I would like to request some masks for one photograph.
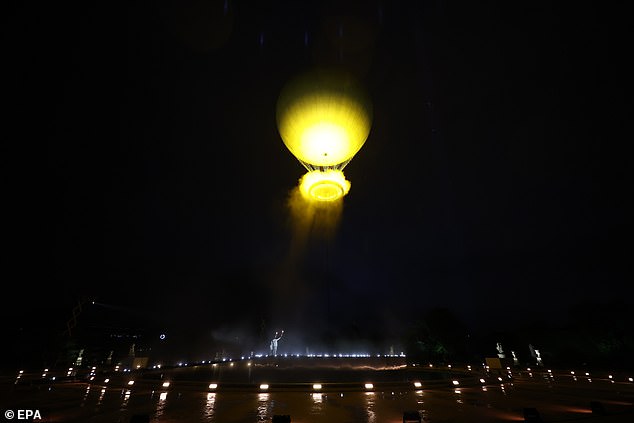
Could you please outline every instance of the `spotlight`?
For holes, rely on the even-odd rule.
[[[422,420],[420,415],[418,411],[404,411],[403,414],[403,423],[422,423]]]
[[[590,403],[591,411],[592,409],[592,414],[599,415],[605,415],[607,414],[603,404],[601,402],[597,401],[591,401]]]
[[[291,423],[291,420],[290,415],[274,415],[272,419],[272,423]]]
[[[524,408],[523,410],[524,420],[525,422],[534,423],[543,423],[543,420],[542,420],[540,415],[536,408],[535,408],[529,407],[531,408]]]
[[[269,385],[267,384],[260,384],[260,389],[263,390],[267,390],[269,389]]]
[[[374,387],[372,383],[365,383],[364,387],[366,388],[364,389],[373,389]]]

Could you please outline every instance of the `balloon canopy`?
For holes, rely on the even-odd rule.
[[[276,117],[279,132],[284,143],[291,153],[309,170],[341,170],[361,148],[369,135],[372,117],[372,107],[368,95],[351,75],[339,71],[327,70],[318,70],[303,74],[289,82],[280,93],[277,105]]]

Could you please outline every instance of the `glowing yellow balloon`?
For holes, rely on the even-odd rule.
[[[361,148],[369,135],[372,117],[371,105],[368,95],[350,75],[334,71],[315,71],[298,77],[285,86],[279,97],[277,105],[277,125],[283,141],[292,154],[310,168],[325,167],[341,169]]]
[[[304,74],[288,83],[280,94],[277,105],[276,117],[279,133],[286,147],[310,171],[303,179],[300,189],[305,196],[320,201],[333,201],[347,194],[350,184],[343,175],[342,170],[362,147],[369,135],[372,118],[372,106],[368,95],[353,77],[344,73],[327,70],[321,70]]]

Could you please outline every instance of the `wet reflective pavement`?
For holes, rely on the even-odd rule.
[[[402,423],[404,411],[416,411],[424,422],[495,422],[524,421],[524,408],[536,408],[544,422],[634,422],[634,384],[624,375],[610,377],[606,374],[579,377],[567,371],[538,372],[516,371],[497,373],[459,369],[436,371],[414,371],[386,372],[365,370],[357,376],[346,374],[347,381],[332,381],[317,369],[287,370],[276,374],[252,368],[250,364],[237,362],[232,365],[222,363],[227,371],[233,367],[231,377],[223,377],[209,365],[156,373],[138,372],[111,374],[93,373],[89,378],[43,378],[26,372],[11,379],[3,378],[0,402],[3,414],[7,410],[38,410],[43,422],[131,422],[134,416],[141,416],[145,421],[170,423],[175,422],[244,423],[271,422],[274,415],[290,415],[292,423]],[[373,374],[378,382],[366,387]],[[298,373],[305,378],[305,384],[296,381]],[[261,386],[264,376],[269,388]],[[312,386],[316,380],[322,381],[321,386]]]

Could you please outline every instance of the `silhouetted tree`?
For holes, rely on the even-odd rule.
[[[409,358],[415,361],[431,361],[435,362],[462,361],[469,359],[468,348],[469,333],[465,324],[449,309],[444,307],[430,309],[423,315],[422,319],[415,323],[406,334],[404,342]]]

